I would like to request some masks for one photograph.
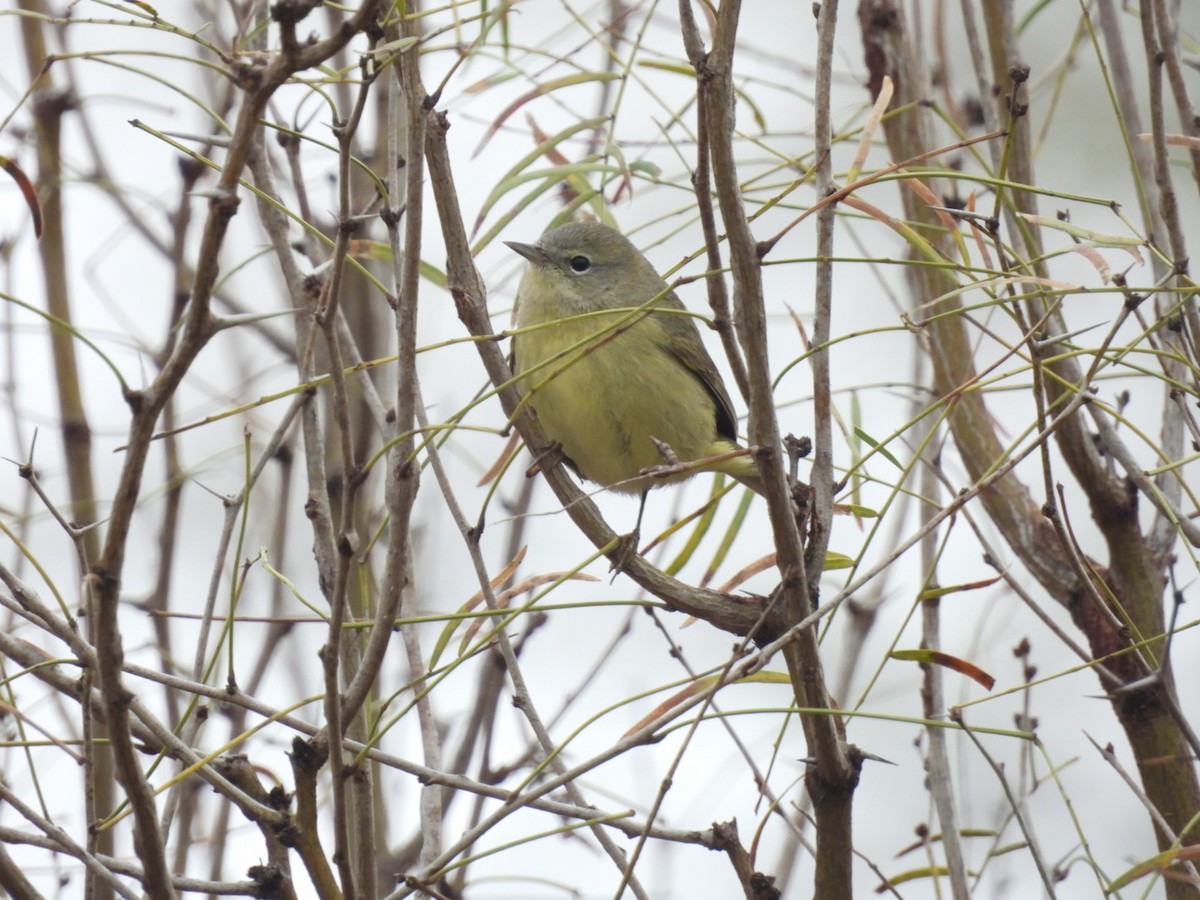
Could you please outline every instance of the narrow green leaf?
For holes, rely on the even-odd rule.
[[[919,596],[920,600],[934,599],[954,593],[979,589],[992,586],[1001,580],[999,576],[979,581],[929,589],[922,592]]]
[[[1143,246],[1146,242],[1138,237],[1114,235],[1094,231],[1057,218],[1023,213],[1017,213],[1021,218],[1031,223],[1047,228],[1063,232],[1074,237],[1094,244],[1098,246],[1107,246],[1125,248]]]
[[[888,451],[885,446],[881,444],[870,436],[859,427],[854,427],[854,434],[869,445],[898,469],[903,470],[903,467],[893,454]]]
[[[1140,862],[1123,873],[1110,883],[1108,892],[1116,891],[1149,874],[1157,872],[1161,873],[1166,871],[1173,864],[1188,861],[1196,861],[1200,856],[1200,845],[1188,845],[1167,850]]]

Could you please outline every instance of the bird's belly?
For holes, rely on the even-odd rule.
[[[580,349],[521,380],[520,391],[528,395],[548,437],[557,442],[585,478],[620,491],[639,492],[650,483],[639,475],[640,470],[666,462],[651,437],[666,443],[680,460],[689,461],[711,454],[717,439],[714,401],[696,377],[656,344],[643,321],[636,329],[604,339],[587,350]],[[586,338],[593,330],[582,331],[559,327],[535,342],[530,354],[527,340],[517,343],[518,368],[523,372]],[[696,416],[697,408],[707,408],[707,415]]]

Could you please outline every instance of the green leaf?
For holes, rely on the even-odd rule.
[[[833,551],[827,551],[823,571],[827,572],[852,568],[856,563],[855,559],[840,553]]]
[[[1183,847],[1179,847],[1168,850],[1140,862],[1116,878],[1108,887],[1108,891],[1112,892],[1124,887],[1148,874],[1165,872],[1173,864],[1188,861],[1197,861],[1200,857],[1200,845],[1190,845]]]
[[[979,581],[929,589],[921,592],[919,599],[923,600],[934,599],[954,593],[979,589],[992,586],[1001,580],[999,576]]]
[[[903,467],[893,454],[886,449],[886,447],[874,439],[859,427],[854,427],[854,434],[860,439],[869,445],[898,469],[903,471]]]

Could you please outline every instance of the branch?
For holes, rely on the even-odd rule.
[[[733,62],[741,4],[736,0],[725,0],[719,7],[712,51],[704,54],[689,0],[679,0],[685,47],[696,73],[698,97],[709,129],[708,144],[697,149],[711,158],[714,185],[729,241],[735,320],[747,364],[750,415],[748,432],[763,480],[781,578],[778,590],[784,619],[795,639],[783,647],[798,707],[829,711],[831,704],[820,659],[815,627],[797,630],[794,624],[812,619],[828,539],[833,500],[831,430],[828,351],[814,350],[817,455],[807,553],[802,543],[780,451],[781,444],[770,375],[760,251],[744,211],[734,149],[734,103]],[[818,714],[801,716],[810,757],[806,780],[817,818],[816,895],[848,896],[852,895],[852,799],[862,760],[846,742],[840,718]],[[818,9],[817,157],[824,170],[818,181],[831,189],[829,103],[837,0],[825,0]],[[818,266],[817,326],[813,342],[817,348],[828,347],[833,272],[828,262]],[[835,209],[830,205],[820,213],[819,256],[832,257],[832,219]]]

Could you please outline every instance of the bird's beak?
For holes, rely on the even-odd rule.
[[[541,248],[535,245],[517,242],[504,241],[507,246],[534,265],[538,267],[545,267],[551,265],[551,259]]]

